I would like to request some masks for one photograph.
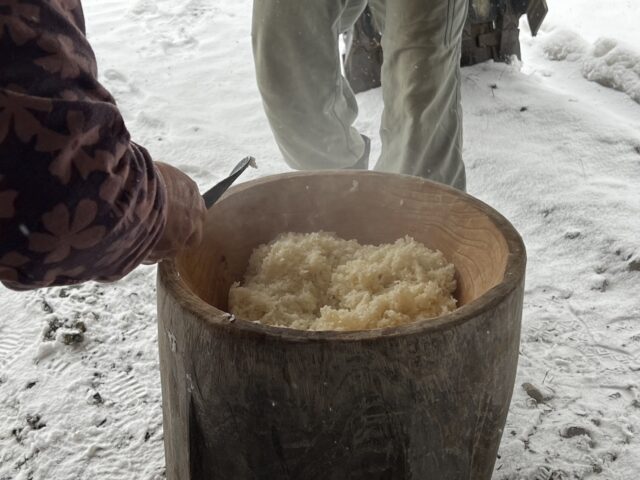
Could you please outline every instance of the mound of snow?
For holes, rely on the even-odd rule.
[[[551,60],[559,61],[564,60],[575,61],[581,59],[583,55],[587,52],[589,45],[581,36],[571,30],[563,29],[555,29],[543,38],[542,43],[542,48],[545,55]]]
[[[640,52],[633,49],[613,39],[607,38],[601,38],[595,43],[594,47],[584,59],[582,71],[585,78],[603,85],[626,93],[635,101],[640,103]]]
[[[640,51],[629,45],[609,37],[599,38],[592,46],[579,34],[569,29],[561,28],[555,28],[541,35],[540,47],[545,57],[553,61],[562,61],[577,62],[581,67],[582,74],[586,79],[625,93],[640,104]]]

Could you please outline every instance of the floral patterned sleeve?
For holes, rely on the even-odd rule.
[[[122,277],[143,261],[160,236],[166,222],[165,193],[164,185],[147,152],[132,142],[112,97],[98,82],[95,57],[85,36],[82,8],[79,0],[0,0],[0,281],[10,288],[23,289],[78,283],[89,280],[111,281]]]

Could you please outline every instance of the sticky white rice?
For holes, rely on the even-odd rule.
[[[356,240],[345,240],[324,232],[307,234],[285,233],[269,244],[260,246],[253,251],[243,281],[232,286],[229,295],[230,312],[239,318],[276,326],[308,330],[363,330],[403,325],[420,319],[431,318],[453,311],[456,307],[455,291],[456,285],[454,266],[446,260],[441,252],[432,250],[410,237],[401,238],[394,243],[376,246],[359,244]]]

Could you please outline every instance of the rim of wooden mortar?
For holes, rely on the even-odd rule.
[[[273,340],[288,342],[344,342],[371,341],[446,330],[471,320],[502,302],[522,281],[526,268],[526,248],[520,235],[513,225],[502,215],[484,202],[466,193],[449,186],[418,177],[407,175],[367,171],[325,170],[321,173],[345,175],[380,175],[412,178],[413,181],[428,183],[432,187],[451,193],[470,202],[488,217],[504,236],[509,249],[508,257],[503,281],[476,299],[447,314],[417,321],[400,326],[377,329],[350,331],[310,331],[265,325],[241,319],[234,316],[234,321],[230,322],[230,314],[219,309],[203,300],[190,289],[180,275],[174,259],[164,260],[158,266],[158,279],[173,296],[180,306],[211,327],[248,336],[269,337]],[[239,184],[229,189],[221,199],[261,184],[318,173],[318,171],[302,171],[266,176]]]

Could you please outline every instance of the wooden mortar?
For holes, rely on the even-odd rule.
[[[203,244],[173,261],[161,262],[158,279],[159,344],[162,382],[167,479],[172,480],[200,480],[285,479],[316,480],[377,479],[490,480],[514,385],[518,356],[526,257],[523,241],[510,223],[487,205],[454,189],[415,177],[360,171],[325,171],[285,174],[252,181],[232,188],[208,213]],[[459,309],[450,314],[395,328],[352,332],[310,332],[259,325],[225,314],[230,284],[242,278],[252,249],[283,232],[314,232],[322,229],[369,244],[388,243],[406,235],[442,251],[457,269]]]

